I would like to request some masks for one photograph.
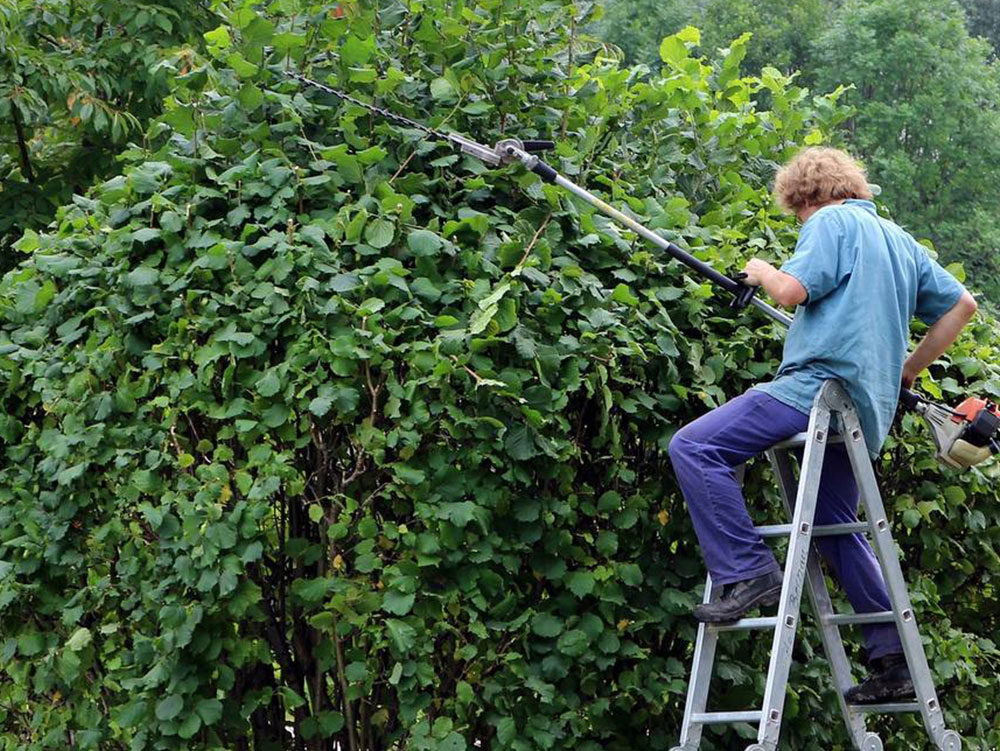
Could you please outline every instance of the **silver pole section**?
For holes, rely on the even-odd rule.
[[[560,174],[556,174],[554,183],[579,197],[619,223],[627,227],[646,240],[673,255],[676,248],[671,243],[585,189]],[[707,264],[691,256],[693,263],[685,262],[713,281],[728,289],[734,282]],[[791,317],[756,297],[751,300],[751,304],[761,310],[776,322],[789,326],[792,321]]]

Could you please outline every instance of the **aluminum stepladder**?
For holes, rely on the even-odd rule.
[[[746,747],[746,751],[776,751],[803,587],[807,589],[819,626],[825,654],[830,664],[841,710],[853,747],[862,751],[884,751],[880,737],[866,728],[865,713],[920,712],[930,741],[941,751],[961,751],[961,736],[946,727],[929,669],[878,486],[856,412],[846,390],[836,381],[827,381],[814,401],[807,431],[777,444],[767,451],[787,511],[793,516],[790,524],[757,527],[763,537],[789,537],[782,590],[776,616],[748,618],[729,624],[699,624],[679,746],[671,751],[698,751],[705,724],[757,723],[757,742]],[[843,693],[853,685],[850,666],[839,631],[840,625],[896,623],[915,688],[916,701],[864,706],[847,704]],[[865,614],[835,614],[812,537],[856,533],[868,532],[888,587],[892,610]],[[754,711],[707,712],[707,702],[718,637],[722,631],[775,629],[762,709]],[[813,527],[821,469],[827,443],[844,443],[859,490],[866,521]],[[722,595],[708,576],[703,600],[709,603]],[[804,449],[799,480],[795,478],[791,457],[799,449]],[[832,417],[840,417],[839,434],[830,436]]]

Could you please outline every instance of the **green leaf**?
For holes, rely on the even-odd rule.
[[[153,239],[160,237],[161,233],[160,229],[146,227],[148,228],[142,228],[132,233],[133,239],[139,242],[147,242]]]
[[[282,32],[274,35],[271,40],[276,52],[281,53],[285,53],[298,48],[306,46],[306,38],[304,34],[298,34],[291,32]]]
[[[619,574],[624,582],[630,586],[636,587],[641,585],[643,581],[643,576],[642,571],[638,565],[633,563],[627,563],[619,565]]]
[[[446,519],[459,528],[463,528],[475,519],[475,514],[477,507],[472,501],[462,501],[441,504],[438,509],[437,517],[442,519]]]
[[[403,670],[402,663],[396,662],[390,675],[388,681],[390,685],[396,686],[399,682],[402,677]]]
[[[392,243],[395,233],[395,228],[392,222],[384,219],[378,219],[366,227],[365,232],[365,239],[368,244],[375,248],[381,249],[386,247]]]
[[[330,590],[331,584],[330,579],[321,577],[312,579],[298,579],[293,582],[292,592],[309,604],[314,604],[323,600],[327,595]]]
[[[700,44],[700,32],[696,27],[688,26],[677,33],[666,37],[662,40],[659,51],[661,60],[667,63],[677,64],[689,56],[689,47]]]
[[[281,381],[276,371],[272,369],[266,372],[256,383],[256,387],[258,394],[263,397],[269,397],[273,396],[279,392],[281,388]]]
[[[568,587],[579,599],[592,593],[595,585],[595,580],[593,574],[585,571],[573,572],[568,575],[565,580]]]
[[[453,102],[457,97],[457,93],[451,82],[447,78],[439,77],[432,81],[430,86],[431,94],[434,99],[446,102]]]
[[[399,482],[409,485],[419,485],[425,481],[426,475],[424,471],[418,468],[410,466],[404,463],[397,462],[392,465],[393,472]]]
[[[563,622],[550,614],[546,613],[538,613],[532,620],[532,630],[536,635],[548,638],[557,637],[563,630]]]
[[[531,458],[538,453],[529,429],[526,425],[521,425],[510,430],[505,441],[505,447],[509,455],[515,459],[523,461]]]
[[[213,698],[209,699],[204,699],[199,702],[196,707],[196,711],[205,725],[211,725],[217,722],[221,719],[223,707],[221,702],[216,699]]]
[[[960,282],[965,283],[967,279],[966,271],[962,262],[955,261],[946,265],[944,268]]]
[[[604,530],[599,532],[596,542],[596,548],[603,556],[614,556],[618,549],[618,537],[616,533],[611,531]]]
[[[252,77],[258,70],[258,66],[246,60],[240,52],[233,52],[226,59],[227,64],[242,78]]]
[[[140,165],[128,174],[128,180],[134,191],[141,195],[153,194],[162,188],[173,173],[173,168],[166,162],[150,161]]]
[[[191,713],[185,717],[177,731],[179,737],[186,740],[192,738],[198,732],[201,727],[202,721],[197,713]]]
[[[150,286],[156,284],[159,279],[159,270],[146,266],[140,266],[129,273],[126,277],[127,283],[135,287]]]
[[[477,310],[470,320],[469,327],[469,333],[473,335],[479,334],[485,330],[496,314],[499,308],[495,304],[484,310]]]
[[[378,163],[384,160],[388,155],[387,150],[381,146],[376,145],[364,150],[357,152],[355,156],[360,164],[369,165]]]
[[[355,66],[362,65],[367,62],[371,58],[374,48],[374,37],[369,37],[364,40],[350,34],[340,49],[340,56],[343,63],[348,66]]]
[[[462,736],[455,732],[450,732],[444,739],[440,741],[437,747],[437,751],[466,751],[467,747],[466,741]]]
[[[961,487],[954,485],[945,488],[943,492],[945,498],[951,505],[958,505],[964,503],[967,497],[965,491]]]
[[[382,609],[394,615],[402,616],[408,614],[412,608],[416,597],[413,593],[407,594],[394,591],[389,591],[384,595]]]
[[[319,417],[325,416],[329,411],[332,405],[332,398],[329,396],[318,396],[311,400],[308,407],[310,412]]]
[[[359,307],[358,314],[365,316],[369,316],[373,315],[381,310],[385,307],[385,300],[378,298],[367,298]]]
[[[28,228],[17,242],[12,246],[17,250],[25,254],[32,253],[40,247],[39,236],[37,232],[32,229]]]
[[[171,694],[157,704],[155,711],[156,718],[163,721],[171,720],[177,717],[183,707],[183,700],[181,696],[177,694]]]
[[[624,284],[618,284],[612,294],[612,299],[618,302],[634,307],[639,304],[639,298],[638,298],[632,294],[628,286]]]
[[[81,627],[77,629],[67,642],[65,646],[72,651],[80,651],[89,645],[92,640],[92,634],[88,628]]]
[[[408,652],[414,645],[416,641],[416,633],[415,629],[405,622],[397,619],[386,619],[385,624],[391,643],[398,653]]]
[[[286,710],[293,710],[306,704],[306,700],[297,692],[293,688],[286,686],[281,686],[278,690],[284,701],[284,706]]]
[[[572,657],[576,657],[580,656],[586,652],[589,646],[589,638],[585,632],[579,629],[572,629],[562,634],[557,641],[557,647],[562,653]]]
[[[204,33],[203,35],[211,51],[215,53],[228,48],[232,45],[232,41],[226,26],[221,25],[213,30]]]
[[[503,717],[497,723],[497,739],[503,746],[509,746],[517,736],[517,728],[515,720],[511,717]]]
[[[429,256],[434,254],[442,247],[443,242],[437,234],[428,230],[418,229],[410,232],[407,237],[407,243],[410,250],[417,256]]]

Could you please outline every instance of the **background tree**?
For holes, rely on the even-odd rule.
[[[207,1],[183,0],[167,2],[123,0],[84,0],[68,3],[56,0],[20,1],[0,4],[0,198],[4,207],[0,214],[0,272],[16,261],[10,247],[27,229],[38,229],[51,221],[57,207],[69,201],[73,193],[83,193],[94,182],[117,172],[115,158],[130,137],[140,136],[150,118],[160,113],[167,92],[167,72],[159,67],[166,49],[186,45],[202,46],[201,32],[214,25]]]
[[[750,2],[735,0],[607,0],[602,18],[593,25],[594,33],[620,47],[629,63],[643,63],[660,68],[659,46],[662,39],[688,25],[694,25],[702,31],[702,48],[707,52],[726,47],[745,32],[753,34],[746,48],[745,70],[758,72],[769,65],[788,73],[799,70],[808,78],[810,49],[834,9],[833,0],[794,0],[784,3],[757,0]]]
[[[727,46],[731,40],[748,31],[753,35],[748,43],[744,69],[751,72],[760,71],[769,66],[777,68],[787,74],[799,71],[804,83],[810,84],[814,79],[811,62],[812,46],[833,13],[834,3],[829,0],[793,0],[789,2],[747,2],[743,0],[701,0],[699,10],[691,22],[703,31],[703,48],[707,51]]]
[[[967,14],[969,31],[971,35],[985,38],[990,41],[993,46],[995,56],[1000,48],[1000,0],[962,0],[962,4]]]
[[[864,159],[872,180],[885,186],[884,196],[905,225],[919,236],[931,238],[947,258],[964,262],[973,281],[996,299],[1000,291],[1000,201],[1000,67],[989,61],[987,44],[969,36],[961,6],[947,0],[876,0],[846,3],[817,44],[817,77],[820,88],[847,82],[855,87],[850,97],[856,112],[847,124],[849,145]]]
[[[620,48],[624,54],[624,61],[630,64],[646,64],[657,70],[660,66],[659,47],[662,39],[689,25],[698,13],[700,0],[669,0],[665,2],[656,2],[652,0],[638,0],[634,2],[603,2],[603,12],[599,20],[593,22],[590,28],[595,35]]]

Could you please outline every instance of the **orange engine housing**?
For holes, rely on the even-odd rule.
[[[1000,418],[1000,409],[994,404],[985,399],[970,397],[963,401],[959,406],[954,409],[955,414],[952,418],[952,421],[959,423],[963,421],[973,422],[976,418],[983,410],[987,410],[996,417]]]

